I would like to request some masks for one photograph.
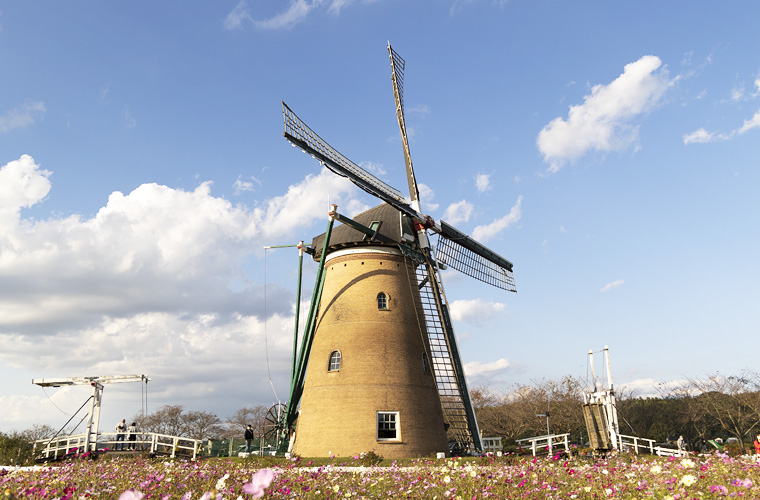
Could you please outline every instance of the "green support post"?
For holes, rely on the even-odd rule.
[[[303,392],[304,380],[310,351],[316,325],[316,318],[324,284],[325,265],[327,250],[334,222],[333,215],[336,211],[337,206],[333,204],[333,210],[330,214],[330,218],[324,240],[324,244],[315,282],[315,286],[305,327],[300,351],[291,382],[291,390],[287,408],[286,427],[290,426],[296,419],[297,407]]]

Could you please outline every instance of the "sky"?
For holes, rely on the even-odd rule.
[[[89,396],[89,387],[40,388],[31,378],[148,374],[148,411],[171,403],[228,417],[241,407],[287,400],[299,259],[295,248],[264,249],[310,239],[326,230],[329,203],[351,216],[375,205],[376,200],[292,147],[283,137],[282,100],[335,149],[404,193],[407,186],[390,76],[387,42],[406,60],[404,97],[410,144],[424,212],[454,225],[513,262],[518,293],[506,293],[450,270],[444,273],[444,283],[470,387],[486,384],[499,390],[565,376],[588,377],[588,352],[609,345],[614,384],[640,395],[656,394],[660,384],[757,368],[760,184],[760,56],[757,2],[641,2],[485,0],[236,0],[211,2],[0,2],[0,337],[0,431],[21,430],[40,423],[60,428]],[[139,384],[112,384],[104,389],[101,429],[140,413],[142,389]],[[304,263],[304,302],[310,297],[317,264]]]

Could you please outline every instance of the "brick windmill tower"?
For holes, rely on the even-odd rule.
[[[389,46],[396,113],[401,133],[410,195],[409,202],[401,193],[350,161],[319,137],[283,103],[286,139],[339,175],[344,176],[385,203],[352,218],[342,216],[334,205],[326,233],[316,237],[306,250],[319,263],[316,284],[299,351],[294,360],[289,401],[282,409],[270,410],[270,428],[290,435],[294,452],[302,456],[347,456],[371,450],[388,458],[424,456],[449,451],[448,441],[456,441],[461,449],[474,451],[482,448],[439,272],[447,266],[507,291],[515,291],[512,263],[444,222],[422,214],[405,125],[403,98],[403,59]],[[437,235],[437,246],[432,247],[427,231]]]

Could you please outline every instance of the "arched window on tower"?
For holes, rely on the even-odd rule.
[[[329,372],[335,371],[339,371],[340,369],[342,357],[340,351],[335,350],[331,353],[329,361],[328,370]]]
[[[379,311],[380,310],[387,310],[389,309],[388,305],[389,299],[387,295],[383,292],[379,292],[377,296],[377,302]]]

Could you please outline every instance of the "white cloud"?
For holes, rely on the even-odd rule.
[[[245,192],[254,192],[257,186],[261,187],[263,183],[253,176],[248,177],[251,180],[244,180],[241,175],[235,182],[233,186],[234,192],[237,196]]]
[[[624,284],[624,280],[620,279],[609,283],[600,289],[601,294],[602,293],[606,293]]]
[[[509,360],[505,358],[501,358],[491,363],[482,363],[478,361],[469,362],[464,365],[464,370],[467,377],[478,378],[489,378],[504,372],[512,365]]]
[[[377,177],[378,176],[382,176],[387,174],[387,172],[384,168],[382,164],[369,161],[360,162],[359,166],[368,171]]]
[[[489,224],[477,226],[473,231],[472,237],[483,244],[510,226],[518,222],[521,217],[521,209],[522,195],[520,195],[517,201],[508,214],[495,220]]]
[[[448,206],[442,217],[443,220],[453,225],[463,222],[468,222],[473,211],[473,205],[465,200],[461,200]]]
[[[321,4],[323,0],[314,0],[310,2],[307,0],[292,0],[286,11],[271,18],[263,21],[253,21],[256,26],[263,29],[288,29],[299,23],[304,21],[313,8]]]
[[[504,311],[505,307],[504,303],[494,302],[488,302],[479,298],[468,300],[456,300],[450,303],[451,316],[454,321],[463,322],[478,325],[486,324],[495,316]]]
[[[420,104],[410,108],[406,109],[407,113],[411,112],[412,113],[419,115],[423,115],[424,116],[430,114],[430,110],[428,106],[424,104]]]
[[[683,137],[683,142],[685,146],[692,143],[705,143],[713,141],[715,137],[714,133],[706,131],[703,127],[689,134],[685,134]]]
[[[740,101],[744,98],[744,84],[742,83],[743,84],[739,84],[732,89],[730,99],[735,102]]]
[[[708,132],[703,127],[690,134],[687,134],[683,136],[684,145],[695,143],[706,143],[721,140],[730,140],[738,134],[743,134],[749,131],[760,127],[760,111],[758,111],[749,119],[744,121],[742,126],[727,133],[720,133]]]
[[[126,128],[131,129],[136,128],[136,120],[130,109],[128,105],[124,105],[122,112],[123,121]]]
[[[326,5],[328,14],[339,16],[342,9],[354,4],[357,0],[290,0],[289,4],[284,11],[270,18],[261,20],[254,18],[249,9],[245,0],[241,0],[225,18],[223,22],[224,28],[228,30],[242,29],[247,22],[257,28],[270,30],[289,29],[306,20],[313,11]],[[364,5],[373,3],[377,0],[363,0]]]
[[[226,30],[242,29],[243,25],[243,22],[254,22],[249,11],[245,0],[241,0],[235,7],[226,17],[223,23]]]
[[[145,373],[153,376],[153,404],[179,404],[217,410],[222,417],[253,401],[269,401],[272,397],[266,378],[266,353],[274,373],[284,374],[274,382],[286,391],[293,327],[292,293],[272,283],[265,289],[259,277],[254,284],[246,271],[252,257],[263,245],[294,239],[327,214],[327,195],[344,206],[354,206],[358,187],[325,169],[290,187],[284,195],[260,202],[253,210],[213,195],[208,181],[190,191],[146,183],[126,194],[115,191],[93,217],[74,215],[34,219],[24,219],[22,210],[43,202],[51,189],[50,174],[27,155],[0,167],[0,346],[0,365],[28,371],[40,377]],[[40,396],[22,394],[32,389],[20,388],[13,397],[0,395],[5,412],[0,417],[0,429],[23,410],[28,418],[23,427],[30,427],[29,406]],[[34,412],[35,417],[54,425],[60,415],[50,404],[50,412]],[[119,419],[136,414],[134,404],[124,403]],[[266,343],[263,293],[267,296]],[[244,382],[230,386],[229,380],[240,380],[242,370]],[[242,386],[261,388],[253,395]]]
[[[490,179],[490,175],[484,174],[478,174],[475,179],[476,185],[477,190],[482,193],[487,191],[491,189]]]
[[[757,111],[750,120],[745,120],[742,126],[737,131],[737,133],[742,134],[752,129],[760,127],[760,111]]]
[[[626,65],[622,74],[608,85],[595,85],[584,99],[584,103],[570,107],[567,121],[560,117],[554,119],[539,132],[537,139],[537,145],[546,162],[550,164],[549,171],[556,172],[567,162],[574,162],[591,150],[604,152],[624,150],[636,141],[638,136],[638,127],[633,123],[636,118],[654,108],[671,84],[667,71],[658,57],[649,55]]]
[[[6,133],[12,130],[23,128],[33,125],[37,119],[41,118],[46,111],[44,102],[38,101],[27,101],[22,105],[6,112],[0,116],[0,133]]]
[[[0,229],[7,231],[11,229],[10,224],[17,224],[21,208],[29,208],[43,200],[50,191],[51,185],[49,178],[52,172],[40,168],[29,155],[23,155],[18,160],[12,161],[0,168]]]
[[[431,212],[437,210],[440,204],[433,202],[435,195],[434,190],[425,184],[421,183],[417,183],[421,203],[424,210]]]

